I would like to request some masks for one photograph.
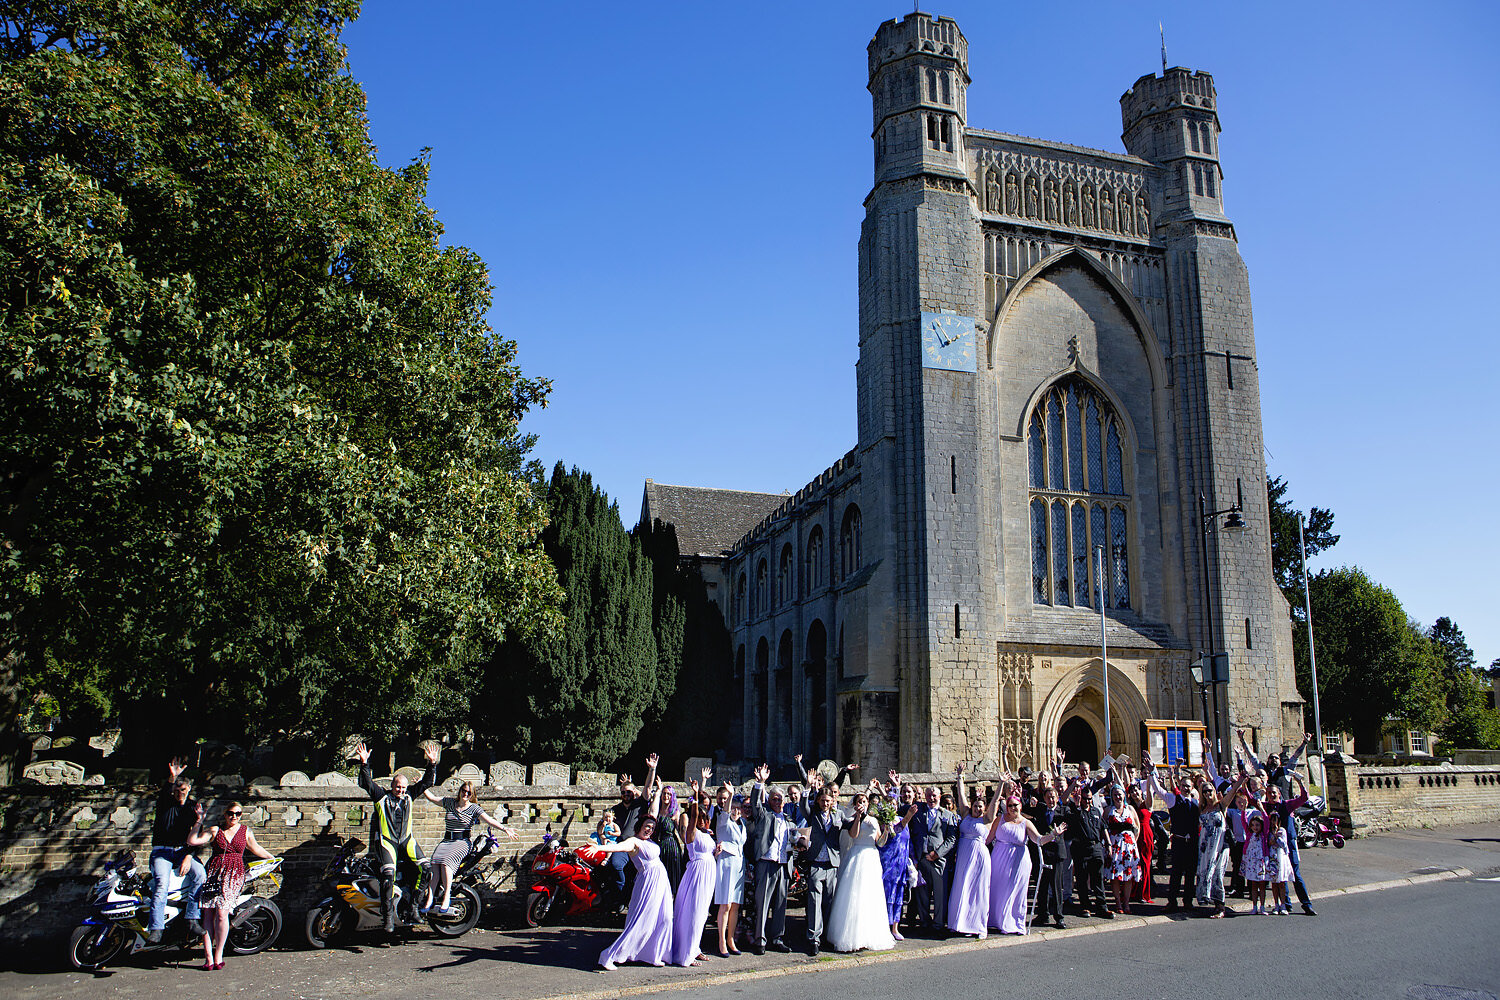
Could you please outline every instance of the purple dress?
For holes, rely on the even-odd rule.
[[[986,937],[988,928],[991,860],[985,844],[988,823],[981,819],[966,816],[960,821],[954,873],[948,908],[948,929],[958,933],[976,935],[980,938]]]
[[[882,866],[882,879],[890,924],[899,923],[904,906],[910,856],[910,836],[908,827],[903,824],[899,831],[892,832],[883,846],[879,849]]]
[[[658,966],[664,965],[670,953],[673,933],[673,900],[667,873],[660,859],[660,846],[650,841],[640,843],[632,859],[638,871],[628,909],[626,925],[618,939],[601,953],[599,961],[600,966],[636,961]]]
[[[991,856],[992,869],[989,924],[1005,934],[1025,934],[1027,930],[1026,918],[1028,901],[1027,892],[1032,863],[1027,846],[1026,824],[1023,820],[1012,823],[1001,823],[997,825]]]
[[[702,933],[713,897],[717,875],[717,860],[714,855],[715,840],[706,831],[695,829],[687,846],[687,859],[685,871],[676,894],[673,921],[671,963],[686,967],[701,954]]]

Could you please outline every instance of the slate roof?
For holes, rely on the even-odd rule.
[[[663,484],[646,479],[640,521],[647,524],[657,519],[675,526],[680,554],[719,557],[730,550],[747,532],[788,499],[788,493],[774,494]]]

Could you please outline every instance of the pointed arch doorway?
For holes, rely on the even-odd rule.
[[[1085,762],[1095,764],[1100,760],[1099,739],[1091,723],[1080,715],[1073,715],[1065,720],[1060,727],[1057,736],[1057,746],[1065,755],[1065,763],[1075,764]]]

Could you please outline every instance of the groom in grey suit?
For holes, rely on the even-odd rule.
[[[791,841],[796,828],[783,812],[783,794],[773,786],[768,793],[764,783],[769,776],[769,767],[763,764],[755,770],[756,783],[750,798],[751,829],[745,862],[754,864],[756,878],[755,897],[755,932],[753,953],[763,955],[768,946],[775,951],[787,952],[791,950],[783,941],[785,923]]]
[[[925,803],[911,824],[911,852],[925,885],[919,886],[914,894],[915,923],[928,932],[942,933],[947,924],[948,870],[950,858],[956,846],[959,818],[956,813],[940,807],[938,787],[929,785],[925,791]]]
[[[807,846],[805,856],[809,863],[807,881],[806,911],[809,954],[817,957],[836,889],[844,819],[834,807],[834,798],[831,789],[824,787],[818,791],[815,811],[808,821]]]

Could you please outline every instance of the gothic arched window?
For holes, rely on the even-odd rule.
[[[779,558],[778,569],[776,602],[778,607],[784,606],[792,602],[794,590],[794,559],[791,544],[785,544]]]
[[[824,586],[826,576],[824,534],[821,526],[814,526],[808,536],[806,552],[807,565],[804,576],[808,592],[811,593]]]
[[[1131,499],[1125,488],[1127,478],[1122,421],[1104,395],[1081,376],[1069,376],[1052,385],[1040,398],[1028,422],[1029,507],[1034,604],[1098,609],[1101,584],[1106,608],[1130,609],[1129,530]],[[1100,581],[1096,548],[1104,547],[1104,581]]]
[[[733,619],[737,624],[746,620],[746,595],[747,585],[746,574],[742,572],[738,576],[734,598]]]
[[[766,560],[762,558],[758,564],[756,572],[756,581],[755,602],[757,615],[763,615],[768,612],[770,591],[768,569]]]
[[[860,512],[858,506],[851,503],[844,513],[840,535],[840,553],[841,579],[849,577],[862,566]]]

